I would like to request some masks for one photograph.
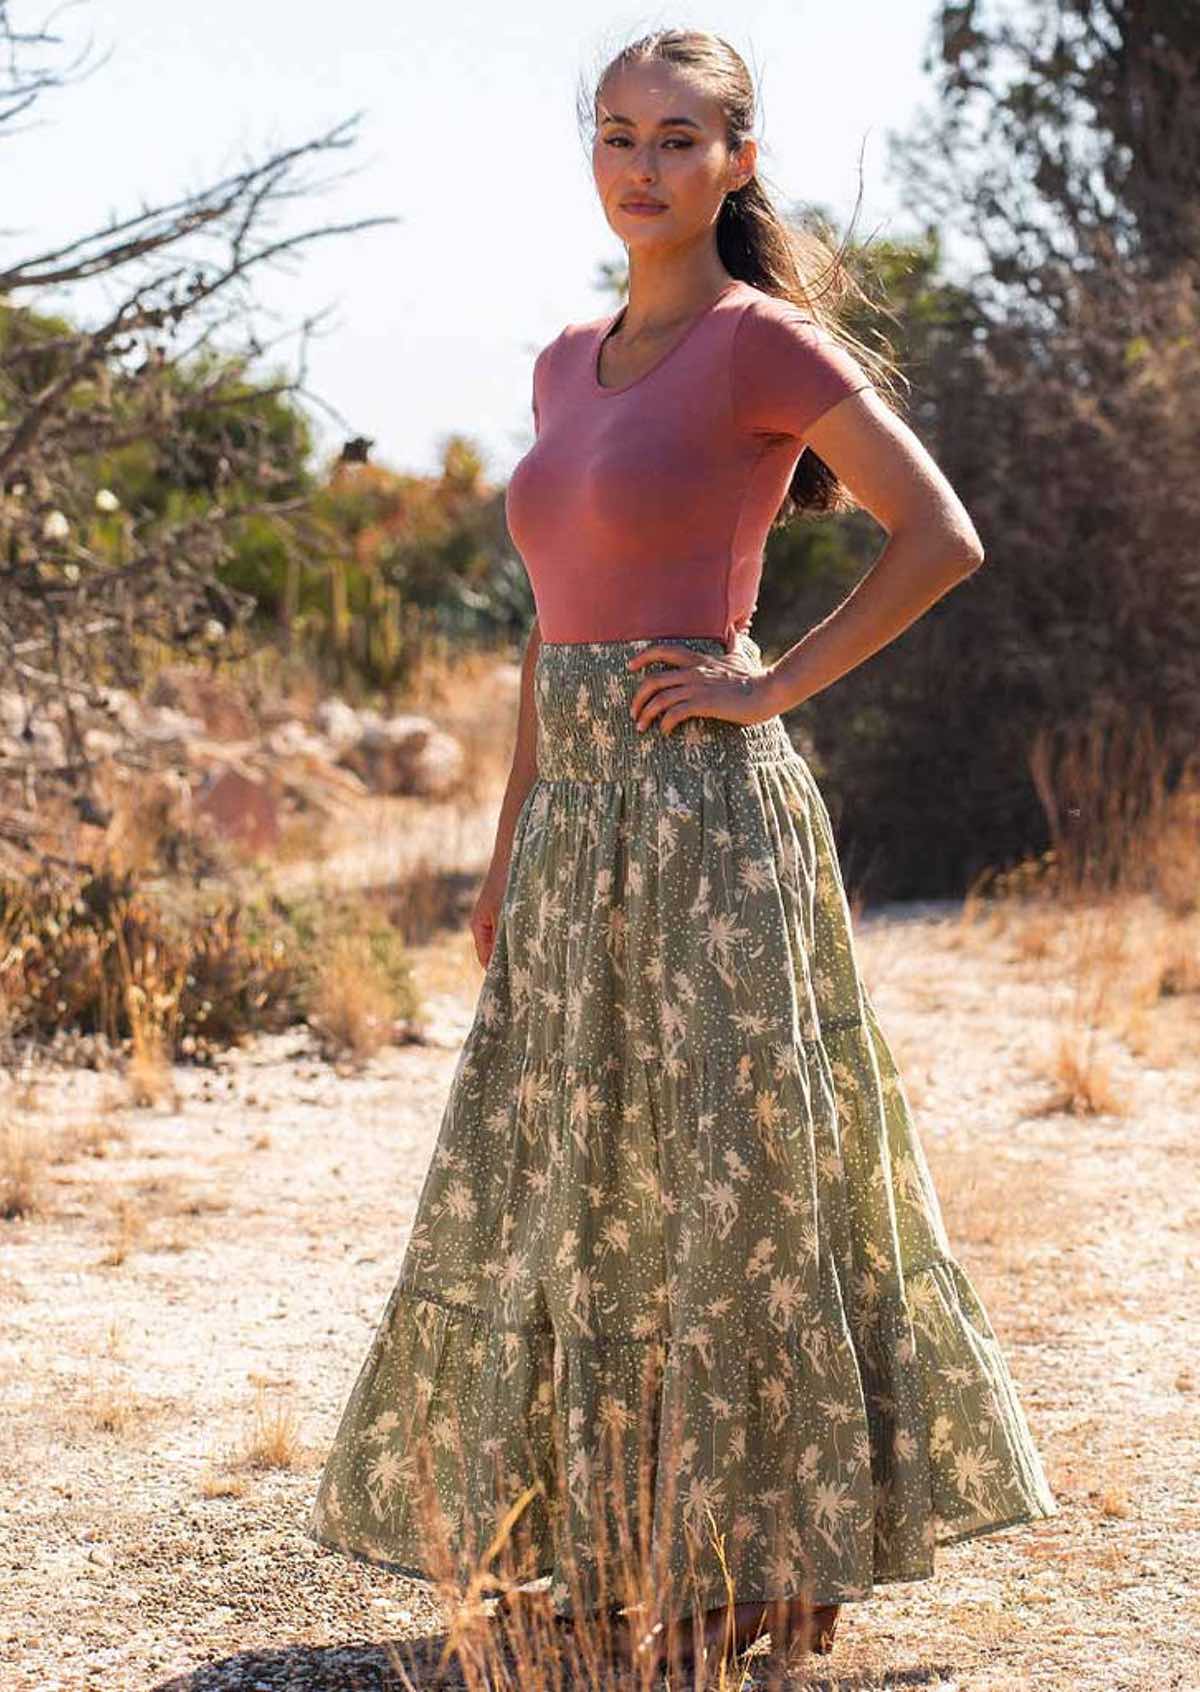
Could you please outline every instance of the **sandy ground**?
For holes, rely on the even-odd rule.
[[[96,1151],[46,1166],[44,1216],[0,1223],[0,1683],[5,1688],[397,1688],[387,1642],[419,1639],[436,1660],[442,1621],[428,1589],[314,1546],[301,1531],[324,1451],[398,1269],[459,1045],[472,1013],[480,973],[463,935],[419,958],[430,1013],[428,1042],[389,1049],[361,1074],[340,1074],[313,1056],[302,1033],[264,1039],[209,1071],[176,1069],[174,1099],[147,1111],[128,1107],[118,1078],[86,1072],[44,1074],[8,1102],[29,1123],[92,1133]],[[822,1688],[1053,1689],[1105,1692],[1200,1688],[1195,1571],[1200,1561],[1198,1423],[1200,1068],[1195,1043],[1164,1064],[1114,1041],[1107,1056],[1123,1114],[1044,1112],[1051,1085],[1038,1066],[1072,1004],[1072,986],[1056,966],[936,909],[877,913],[859,927],[863,968],[902,1064],[954,1243],[999,1331],[1062,1510],[1058,1518],[941,1550],[934,1580],[879,1587],[871,1601],[845,1607],[837,1650],[800,1683]]]

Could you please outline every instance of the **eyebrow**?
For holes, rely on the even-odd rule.
[[[662,118],[657,126],[662,127],[674,125],[684,125],[698,130],[702,127],[689,117],[683,116]],[[610,114],[601,119],[601,123],[614,123],[635,126],[631,118],[614,114]]]

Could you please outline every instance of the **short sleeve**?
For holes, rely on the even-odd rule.
[[[873,385],[867,370],[822,326],[791,302],[771,296],[750,303],[739,318],[732,349],[733,415],[738,426],[749,431],[792,436],[801,439],[835,402]]]
[[[534,362],[531,387],[531,400],[535,438],[540,434],[542,418],[544,414],[546,389],[548,378],[549,356],[554,343],[552,341],[542,348]]]

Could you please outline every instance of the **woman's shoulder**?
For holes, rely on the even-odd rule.
[[[738,322],[739,340],[753,340],[769,347],[790,335],[814,341],[833,339],[815,313],[788,297],[769,292],[747,283],[740,291],[742,306]]]
[[[748,286],[734,337],[732,375],[735,417],[753,429],[803,437],[815,421],[841,397],[873,386],[870,373],[816,315],[791,299]]]
[[[576,367],[573,361],[573,352],[590,344],[610,319],[606,315],[591,320],[567,322],[538,352],[535,359],[535,370],[540,381]]]

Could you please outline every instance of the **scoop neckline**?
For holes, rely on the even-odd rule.
[[[733,278],[697,313],[688,321],[679,337],[656,363],[629,382],[615,387],[603,385],[599,378],[599,361],[602,344],[625,307],[621,306],[602,322],[592,344],[590,356],[591,385],[596,395],[612,397],[628,392],[655,374],[674,355],[696,328],[728,293],[742,285],[742,278]]]

